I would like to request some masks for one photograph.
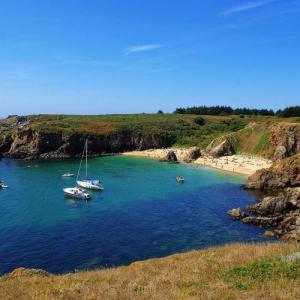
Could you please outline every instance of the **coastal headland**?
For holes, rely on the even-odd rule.
[[[76,299],[80,297],[86,299],[98,299],[100,295],[105,299],[246,299],[250,297],[258,299],[296,299],[300,297],[298,288],[300,282],[299,251],[300,231],[300,126],[298,118],[285,118],[260,116],[203,116],[203,122],[199,123],[199,117],[194,115],[160,114],[142,115],[81,116],[57,116],[49,115],[27,116],[12,116],[0,121],[0,156],[12,159],[58,159],[75,158],[79,156],[85,139],[89,139],[89,156],[120,154],[147,157],[173,163],[177,162],[192,163],[201,167],[210,167],[247,176],[247,181],[243,188],[259,194],[256,204],[246,207],[234,208],[227,213],[232,220],[267,228],[265,236],[278,236],[293,243],[282,243],[254,245],[245,245],[237,244],[176,255],[160,259],[134,263],[130,266],[100,271],[82,272],[64,275],[54,275],[38,270],[17,269],[13,272],[0,278],[0,298],[7,299],[59,299]]]

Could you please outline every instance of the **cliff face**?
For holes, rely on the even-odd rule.
[[[211,156],[216,157],[241,153],[247,153],[266,157],[274,161],[284,159],[300,152],[300,124],[282,123],[266,122],[264,123],[250,123],[243,129],[238,131],[216,139],[210,143],[210,145],[206,148],[206,152]]]
[[[300,152],[300,125],[285,125],[281,124],[272,127],[270,131],[270,153],[271,157],[275,160],[279,160],[296,154]]]
[[[292,124],[251,124],[244,129],[236,133],[230,135],[230,138],[226,137],[227,148],[231,141],[231,148],[241,152],[245,152],[262,155],[266,157],[271,158],[274,162],[270,168],[259,170],[248,178],[247,182],[244,187],[247,189],[263,191],[263,197],[259,199],[257,204],[248,207],[243,212],[239,207],[228,212],[229,216],[234,220],[241,220],[247,224],[252,224],[263,227],[274,227],[273,231],[266,231],[266,235],[271,236],[276,235],[288,240],[296,240],[300,241],[300,139],[300,126]]]
[[[118,133],[87,135],[78,133],[67,135],[57,132],[44,132],[29,128],[23,128],[12,131],[12,133],[0,134],[0,152],[6,157],[23,159],[52,158],[64,158],[75,157],[81,154],[84,144],[86,138],[88,138],[90,155],[99,155],[109,153],[116,153],[124,151],[137,150],[141,150],[151,148],[159,148],[171,146],[173,142],[172,137],[167,135],[131,133],[124,131]]]
[[[300,153],[299,153],[291,157],[281,160],[276,161],[269,169],[263,169],[256,172],[256,173],[249,177],[245,187],[249,189],[253,189],[266,190],[274,189],[300,186]]]

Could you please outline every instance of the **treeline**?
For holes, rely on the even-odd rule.
[[[233,109],[232,107],[228,106],[195,106],[193,107],[182,108],[178,108],[173,112],[176,114],[185,114],[208,115],[256,115],[269,116],[292,117],[300,117],[300,106],[294,106],[288,107],[282,110],[274,111],[270,109],[259,109],[241,108],[237,108]]]

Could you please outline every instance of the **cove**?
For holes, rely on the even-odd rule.
[[[75,185],[75,178],[61,178],[62,173],[71,172],[76,174],[79,160],[55,161],[20,161],[5,159],[0,160],[0,178],[6,181],[10,188],[6,190],[0,190],[0,273],[4,274],[18,267],[38,268],[55,273],[63,273],[81,270],[125,265],[138,260],[164,256],[184,251],[235,242],[254,242],[265,241],[262,229],[232,221],[228,218],[226,212],[233,207],[242,207],[255,202],[254,198],[240,187],[246,178],[188,164],[175,164],[163,163],[149,159],[120,156],[109,156],[89,159],[89,173],[94,178],[101,178],[106,189],[101,192],[91,192],[93,199],[88,202],[72,200],[64,197],[62,188]],[[182,174],[187,181],[183,184],[178,184],[174,178]]]

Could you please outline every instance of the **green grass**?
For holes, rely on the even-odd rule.
[[[264,149],[266,149],[269,143],[269,133],[267,132],[263,132],[265,133],[262,133],[258,144],[257,145],[255,149],[255,153],[257,154],[261,153]]]
[[[257,260],[243,265],[234,267],[224,273],[222,276],[226,281],[231,282],[234,287],[241,290],[246,290],[250,286],[255,284],[260,285],[267,281],[274,280],[277,278],[281,278],[281,280],[293,280],[300,279],[300,262],[288,262],[284,260],[279,256],[275,256]]]

